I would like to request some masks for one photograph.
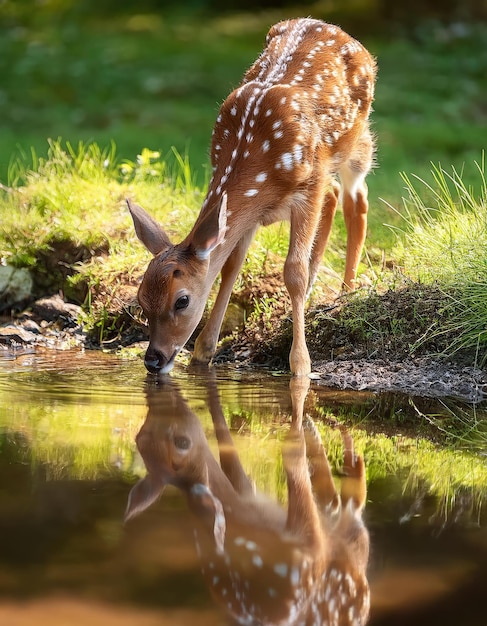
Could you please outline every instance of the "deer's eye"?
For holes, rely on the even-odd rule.
[[[175,303],[175,310],[181,310],[187,308],[189,304],[189,296],[185,295],[178,298]]]
[[[185,436],[176,436],[174,439],[174,444],[178,449],[183,450],[188,450],[190,447],[191,443],[189,438]]]

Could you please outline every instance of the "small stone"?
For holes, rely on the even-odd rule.
[[[57,321],[60,316],[76,320],[81,312],[81,307],[70,303],[66,303],[59,295],[54,295],[54,296],[37,300],[32,307],[33,314],[45,321]]]
[[[26,301],[31,295],[33,284],[32,278],[30,272],[24,268],[17,268],[7,265],[5,266],[0,266],[0,310],[4,310]]]
[[[34,333],[26,330],[13,324],[9,324],[0,328],[0,343],[11,345],[19,344],[34,343],[37,339],[37,335]]]

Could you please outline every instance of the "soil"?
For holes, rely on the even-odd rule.
[[[405,282],[401,287],[381,294],[374,291],[361,291],[309,308],[307,315],[307,341],[313,366],[313,376],[323,385],[343,389],[404,392],[411,395],[427,397],[454,397],[474,402],[482,401],[487,393],[487,369],[477,364],[485,361],[485,354],[477,350],[459,350],[452,354],[449,349],[459,330],[452,320],[452,308],[447,305],[452,295],[437,287]],[[255,318],[243,328],[223,341],[214,361],[233,360],[284,370],[288,368],[288,356],[292,341],[292,325],[290,300],[282,284],[271,295],[274,305],[272,315]],[[269,285],[276,284],[274,280],[265,287],[269,293]]]
[[[449,295],[437,287],[410,283],[381,294],[374,291],[361,291],[311,306],[307,313],[307,340],[313,365],[313,376],[320,384],[339,389],[393,391],[424,397],[454,397],[477,403],[487,395],[487,370],[477,365],[483,356],[477,352],[463,351],[448,355],[448,349],[458,330],[450,324],[451,307],[446,306]],[[38,300],[27,310],[7,319],[0,320],[0,348],[12,355],[34,350],[39,346],[57,349],[77,347],[92,349],[113,349],[136,344],[145,347],[146,329],[141,321],[136,301],[137,284],[122,279],[111,289],[105,287],[92,297],[93,308],[106,311],[105,317],[91,334],[86,333],[79,321],[82,317],[80,307],[63,301],[59,295]],[[239,367],[263,367],[273,370],[288,371],[288,356],[292,339],[292,325],[290,300],[280,277],[277,273],[251,283],[233,295],[231,307],[245,313],[246,322],[222,340],[214,360],[215,364],[230,362]],[[107,339],[100,344],[99,337],[102,332]],[[232,329],[239,322],[233,318]]]

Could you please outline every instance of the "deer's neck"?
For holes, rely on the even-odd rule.
[[[248,207],[242,202],[238,207],[230,210],[227,219],[227,230],[223,242],[216,247],[211,253],[209,265],[208,274],[211,284],[215,281],[223,266],[236,247],[241,239],[253,234],[259,225],[259,210],[258,206]]]

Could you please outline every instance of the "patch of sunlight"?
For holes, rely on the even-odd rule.
[[[42,466],[49,480],[64,478],[90,479],[115,472],[131,472],[135,454],[135,437],[145,417],[146,410],[143,405],[127,407],[127,403],[115,402],[110,397],[106,404],[98,399],[86,397],[77,402],[70,402],[65,399],[55,398],[48,402],[36,403],[35,398],[28,402],[16,402],[10,405],[6,398],[7,392],[0,390],[0,432],[5,445],[14,442],[22,442],[16,448],[14,454],[19,462],[32,464],[33,468]]]
[[[162,16],[156,13],[146,13],[144,14],[139,14],[129,15],[125,24],[127,30],[138,33],[148,32],[151,33],[157,33],[161,31],[163,24]]]

